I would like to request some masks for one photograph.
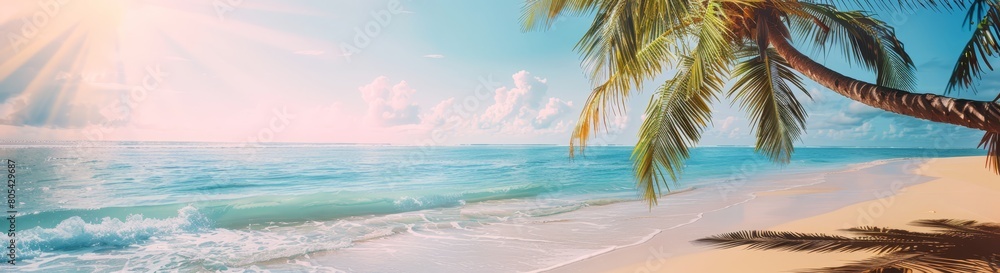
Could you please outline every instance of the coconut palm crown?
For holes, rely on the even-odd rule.
[[[866,6],[872,9],[901,9],[929,8],[944,11],[967,7],[966,22],[975,30],[968,44],[960,54],[945,93],[974,88],[974,81],[991,65],[987,59],[1000,54],[997,39],[1000,34],[1000,0],[899,0],[895,1],[777,0],[527,0],[522,19],[526,30],[546,29],[561,15],[594,15],[593,23],[576,45],[583,58],[583,64],[595,86],[584,106],[570,142],[570,154],[581,153],[591,137],[602,130],[609,114],[624,114],[624,101],[649,80],[672,68],[676,73],[660,85],[651,96],[632,156],[634,173],[640,193],[653,207],[663,187],[669,191],[671,182],[677,180],[687,158],[711,120],[711,104],[723,96],[733,99],[747,114],[756,137],[755,150],[778,163],[788,163],[796,143],[805,130],[807,114],[800,100],[811,97],[803,85],[804,76],[852,100],[894,113],[981,130],[985,132],[980,145],[988,150],[987,165],[1000,174],[1000,105],[995,101],[977,101],[932,94],[918,94],[909,92],[915,85],[914,64],[890,26],[864,11],[839,9],[838,5]],[[875,73],[876,82],[870,83],[848,77],[819,64],[798,50],[795,46],[841,51],[852,63]],[[724,90],[728,82],[733,87]]]

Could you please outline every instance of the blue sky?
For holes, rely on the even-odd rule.
[[[22,45],[5,44],[0,56],[5,60],[0,69],[0,140],[118,140],[339,142],[450,145],[468,143],[538,143],[567,144],[572,127],[591,87],[573,47],[589,24],[589,18],[564,18],[547,31],[523,32],[520,26],[521,1],[214,1],[130,1],[102,0],[84,5],[76,1],[55,2],[58,8],[33,37],[23,36],[24,19],[46,11],[46,5],[28,2],[0,14],[0,30],[28,38]],[[816,100],[808,102],[808,129],[799,146],[968,147],[974,147],[982,134],[974,130],[925,122],[876,110],[847,100],[809,81],[807,85]],[[967,40],[969,31],[961,27],[961,14],[922,12],[880,14],[880,18],[893,25],[917,66],[920,92],[941,93],[959,50]],[[708,145],[751,145],[754,138],[745,116],[724,99],[716,104],[712,124],[701,143]],[[598,137],[597,143],[632,145],[651,90],[672,73],[667,71],[630,100],[627,115],[613,118],[612,133]],[[848,65],[839,55],[812,55],[838,71],[864,79],[872,79],[871,73]],[[984,77],[978,95],[963,91],[961,97],[992,100],[1000,86],[993,73]]]

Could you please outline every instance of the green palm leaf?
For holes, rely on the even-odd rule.
[[[652,98],[646,111],[646,117],[639,131],[639,141],[634,148],[631,158],[637,181],[637,187],[644,199],[648,201],[650,206],[656,205],[661,184],[669,190],[669,184],[665,177],[665,173],[675,180],[683,167],[684,161],[690,156],[689,147],[694,145],[700,139],[702,131],[709,121],[711,116],[710,107],[711,93],[707,92],[687,96],[679,85],[679,81],[672,79],[659,88],[658,93]]]
[[[576,14],[594,13],[594,20],[587,32],[576,45],[576,50],[583,54],[583,64],[590,72],[589,78],[596,84],[584,107],[570,142],[571,157],[579,146],[582,151],[591,135],[599,131],[610,113],[623,114],[622,106],[632,89],[638,89],[643,82],[661,73],[676,57],[669,53],[679,51],[674,44],[687,34],[690,25],[701,20],[689,16],[691,4],[686,0],[646,1],[616,0],[535,0],[526,2],[522,19],[525,29],[536,29],[551,26],[555,18],[565,13]]]
[[[731,49],[731,35],[725,26],[725,15],[721,13],[720,4],[710,1],[704,10],[703,19],[696,32],[697,43],[691,51],[686,54],[679,70],[673,79],[669,80],[657,90],[657,95],[651,100],[646,112],[646,118],[639,130],[639,140],[632,153],[633,167],[640,193],[650,206],[656,205],[661,183],[669,191],[669,185],[665,177],[669,176],[674,182],[678,179],[685,160],[690,156],[689,147],[694,146],[700,139],[702,131],[711,121],[711,103],[721,91],[734,55]]]
[[[970,39],[962,50],[954,67],[946,89],[946,93],[961,88],[972,88],[974,82],[984,71],[982,65],[986,65],[987,69],[994,70],[988,59],[990,57],[1000,56],[1000,43],[997,38],[1000,34],[1000,1],[994,0],[975,0],[968,10],[965,21],[968,26],[975,28]],[[995,100],[1000,99],[1000,95]]]
[[[788,163],[794,150],[793,146],[805,129],[805,120],[807,115],[803,107],[793,93],[792,87],[808,95],[801,79],[773,49],[764,50],[765,55],[758,55],[760,51],[756,47],[751,45],[741,52],[743,57],[752,56],[737,65],[734,71],[734,76],[737,80],[733,87],[729,92],[729,96],[741,99],[740,108],[748,112],[751,122],[751,126],[755,127],[756,139],[755,150],[762,153],[775,161]]]
[[[683,25],[673,29],[669,30],[657,38],[643,46],[636,54],[635,61],[640,67],[636,69],[622,69],[611,71],[607,80],[595,88],[584,105],[570,141],[570,151],[571,157],[578,148],[582,152],[592,134],[599,132],[608,117],[608,113],[613,111],[617,114],[624,114],[624,109],[621,108],[628,96],[631,89],[639,89],[642,82],[657,75],[677,57],[672,53],[678,51],[677,38],[681,33],[688,31],[689,25]]]
[[[792,13],[787,24],[800,35],[813,38],[814,45],[825,51],[832,45],[839,45],[843,50],[843,54],[864,67],[875,72],[877,78],[875,82],[879,85],[904,90],[910,90],[915,86],[916,80],[913,71],[914,66],[911,59],[904,49],[902,43],[895,38],[894,30],[886,23],[871,17],[866,13],[861,11],[840,11],[829,5],[802,3],[802,8],[812,16],[800,16]]]
[[[522,10],[521,22],[524,30],[548,29],[560,15],[582,15],[591,12],[599,6],[602,1],[596,0],[527,0]]]

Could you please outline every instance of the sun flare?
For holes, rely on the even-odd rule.
[[[48,117],[104,114],[94,110],[116,102],[132,88],[148,78],[150,71],[170,61],[183,60],[226,82],[230,89],[246,88],[240,79],[254,78],[234,68],[247,66],[238,62],[253,54],[251,47],[271,47],[290,52],[296,49],[287,44],[302,43],[305,39],[243,21],[236,14],[243,10],[262,12],[286,12],[291,9],[272,6],[257,6],[235,1],[156,1],[99,0],[89,1],[59,0],[19,1],[12,8],[0,13],[0,26],[11,31],[5,34],[7,44],[0,49],[0,56],[5,56],[0,64],[0,82],[19,91],[15,99],[31,104],[40,101],[77,106],[75,110],[68,107],[51,107]],[[255,59],[256,64],[276,66],[282,60],[265,58]],[[239,48],[216,46],[239,40]],[[38,93],[47,93],[44,100]],[[263,39],[261,33],[271,38]]]

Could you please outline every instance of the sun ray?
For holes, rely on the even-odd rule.
[[[12,90],[6,98],[47,98],[47,124],[54,123],[57,116],[64,116],[80,107],[92,110],[85,115],[96,116],[94,110],[127,92],[127,87],[141,83],[149,66],[158,66],[166,60],[186,60],[217,79],[215,87],[221,92],[260,89],[257,83],[248,80],[269,76],[296,77],[295,72],[275,68],[285,61],[291,52],[306,48],[337,48],[331,42],[309,38],[271,27],[250,23],[246,16],[301,15],[320,15],[317,11],[299,8],[293,5],[243,2],[236,6],[229,6],[226,14],[219,14],[214,1],[208,1],[45,0],[16,2],[0,12],[0,27],[15,31],[12,46],[0,46],[0,84]],[[27,30],[38,30],[21,34],[20,29],[27,22]],[[30,78],[25,78],[25,71],[32,71]],[[335,54],[315,58],[330,59]],[[260,54],[272,51],[276,54]]]

